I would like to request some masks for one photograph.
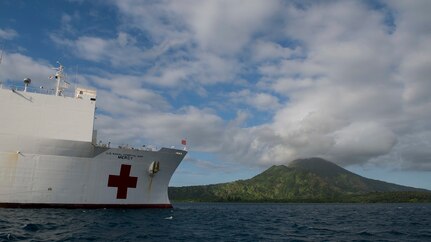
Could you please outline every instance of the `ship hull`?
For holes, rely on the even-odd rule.
[[[35,207],[94,208],[130,208],[171,207],[168,195],[168,185],[171,177],[187,152],[183,150],[163,148],[159,150],[123,148],[111,148],[97,141],[97,132],[94,128],[96,91],[77,87],[72,97],[22,91],[0,88],[0,207]],[[63,74],[58,72],[59,77]]]
[[[20,152],[0,152],[0,207],[39,208],[172,208],[167,192],[170,179],[176,169],[186,154],[187,151],[163,148],[158,151],[123,149],[116,148],[112,149],[105,148],[96,152],[94,157],[78,157],[51,155],[32,154]],[[158,169],[155,173],[151,168],[154,162],[158,162]]]

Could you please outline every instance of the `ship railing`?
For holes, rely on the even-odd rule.
[[[127,144],[125,145],[119,145],[116,147],[120,149],[133,150],[151,151],[157,151],[160,149],[156,146],[150,145],[144,145],[141,147],[134,147]],[[106,148],[112,148],[112,146],[110,142],[107,143],[107,144],[100,142],[94,145],[97,147]],[[170,147],[173,148],[175,147]]]
[[[19,85],[7,85],[3,83],[0,86],[1,89],[8,89],[10,90],[24,92],[24,91],[32,93],[36,93],[50,95],[55,95],[55,91],[57,91],[53,88],[49,88],[39,87],[40,88],[32,87],[28,86],[27,89],[25,86]],[[61,97],[62,96],[69,97],[73,97],[74,95],[75,94],[71,91],[64,92],[63,90]]]

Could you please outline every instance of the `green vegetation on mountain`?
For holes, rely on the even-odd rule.
[[[169,196],[174,201],[211,202],[431,202],[431,192],[424,189],[420,189],[393,184],[376,180],[365,178],[346,170],[328,161],[318,158],[312,158],[308,159],[301,159],[291,162],[289,166],[280,165],[271,167],[260,174],[250,179],[220,184],[211,185],[180,187],[169,187]]]

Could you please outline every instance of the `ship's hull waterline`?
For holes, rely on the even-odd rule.
[[[105,149],[107,150],[92,158],[29,154],[18,152],[0,152],[0,207],[40,208],[44,207],[51,208],[55,207],[70,208],[167,208],[171,207],[167,192],[170,178],[186,153],[184,150],[164,149],[157,151],[150,151],[119,149]],[[154,161],[158,161],[159,169],[157,173],[151,173],[151,165]]]

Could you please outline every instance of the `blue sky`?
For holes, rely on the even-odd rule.
[[[148,1],[126,0],[92,1],[35,1],[3,0],[0,4],[0,46],[4,49],[0,72],[0,81],[21,83],[25,77],[30,77],[34,86],[54,86],[47,80],[58,60],[66,67],[69,83],[98,89],[98,98],[96,126],[100,140],[118,145],[180,146],[181,139],[186,138],[190,152],[171,180],[173,186],[215,183],[250,178],[274,164],[287,164],[296,158],[323,157],[363,176],[401,184],[431,189],[431,44],[431,1],[249,1],[233,0],[207,1]]]

